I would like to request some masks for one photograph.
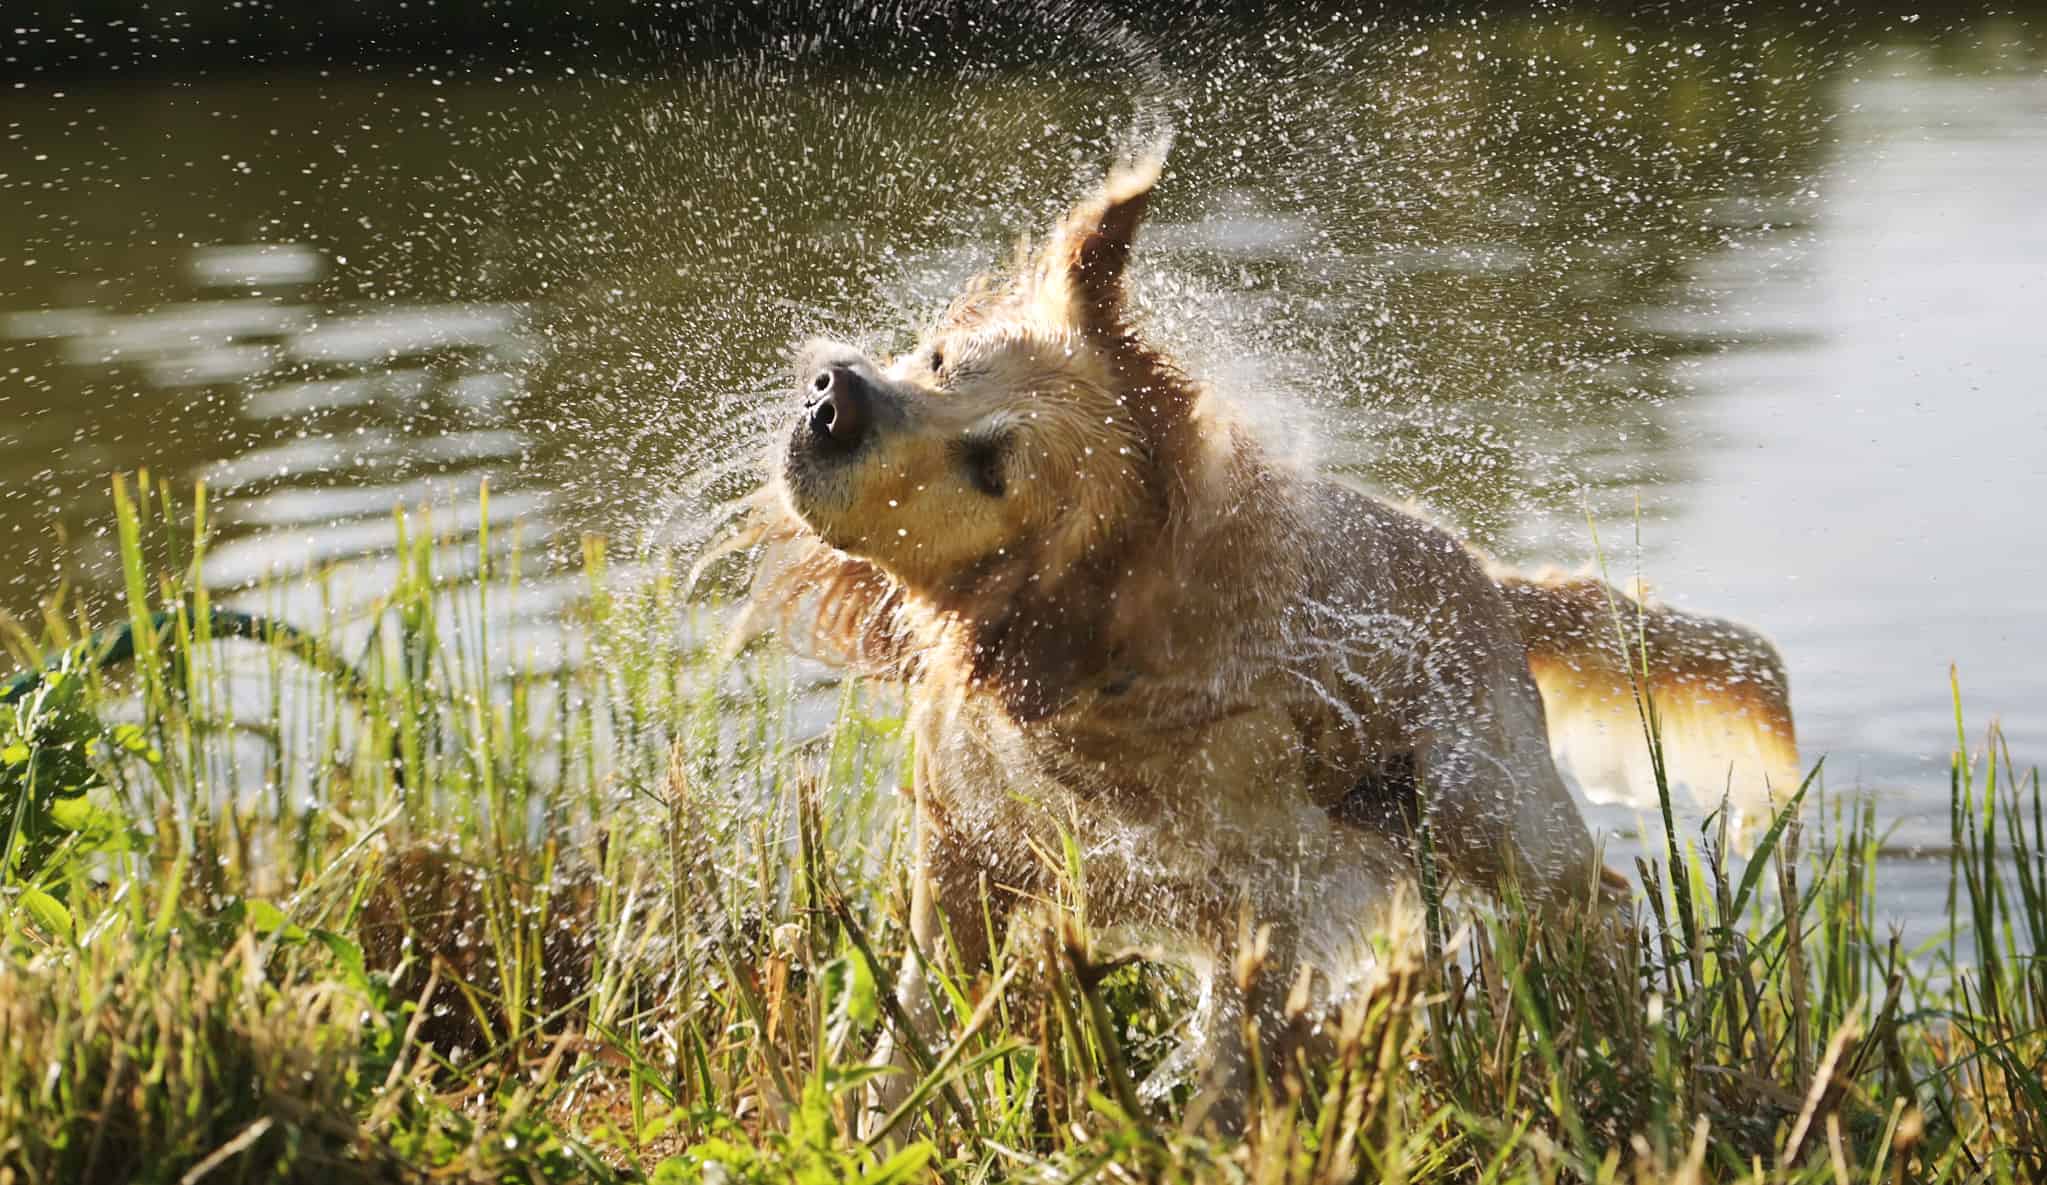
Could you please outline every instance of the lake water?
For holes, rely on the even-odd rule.
[[[2047,76],[2040,39],[2017,24],[1872,21],[1823,36],[1786,20],[1648,27],[1571,14],[1370,27],[1307,19],[1271,30],[1197,30],[1157,47],[1068,14],[1024,31],[1048,38],[1039,66],[952,60],[935,51],[866,66],[791,52],[630,78],[495,68],[365,75],[336,68],[181,81],[22,82],[0,95],[0,488],[0,606],[24,616],[64,578],[100,597],[114,589],[108,475],[137,466],[211,484],[221,533],[208,578],[227,594],[332,562],[344,601],[367,602],[389,575],[393,507],[431,505],[442,528],[473,531],[478,481],[492,479],[494,519],[519,523],[531,593],[505,609],[536,641],[552,636],[581,533],[687,552],[747,482],[762,426],[785,410],[782,352],[795,337],[824,328],[883,344],[1071,198],[1135,126],[1179,133],[1137,283],[1154,328],[1211,381],[1250,401],[1277,441],[1419,505],[1515,561],[1584,563],[1594,519],[1612,571],[1641,573],[1667,600],[1759,625],[1786,653],[1807,757],[1826,754],[1829,789],[1871,791],[1907,846],[1944,837],[1954,663],[1974,727],[2000,716],[2021,765],[2047,755],[2047,398]]]

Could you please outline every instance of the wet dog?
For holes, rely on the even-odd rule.
[[[1111,940],[1207,968],[1210,1081],[1226,1103],[1245,1083],[1244,1016],[1276,1035],[1285,998],[1303,976],[1328,1000],[1370,980],[1374,939],[1415,874],[1413,840],[1424,821],[1435,854],[1467,884],[1495,893],[1511,878],[1532,907],[1561,918],[1617,891],[1552,756],[1555,744],[1608,778],[1640,784],[1647,760],[1636,696],[1645,689],[1662,711],[1667,746],[1720,779],[1787,790],[1797,762],[1783,668],[1769,643],[1743,628],[1634,601],[1594,579],[1526,578],[1493,569],[1453,537],[1358,490],[1278,460],[1222,393],[1202,386],[1142,336],[1126,303],[1127,265],[1160,168],[1149,161],[1120,167],[1004,278],[976,282],[910,352],[882,360],[829,340],[801,346],[796,369],[804,408],[777,443],[749,536],[758,557],[749,614],[819,655],[904,684],[914,742],[915,866],[911,929],[922,956],[950,949],[970,968],[988,957],[985,908],[999,925],[1018,903],[1051,897],[1062,835],[1082,852],[1089,917]],[[1245,915],[1264,930],[1265,972],[1246,985],[1227,973],[1246,936]],[[900,998],[921,1026],[936,1015],[915,953],[904,965]]]

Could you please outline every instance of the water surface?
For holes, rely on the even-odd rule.
[[[2047,592],[2039,578],[2046,492],[2047,91],[2037,39],[2019,26],[1875,27],[1845,39],[1787,23],[1645,26],[1565,14],[1375,27],[1303,20],[1256,35],[1197,31],[1159,52],[1076,22],[1038,30],[1055,43],[1039,66],[925,60],[862,69],[793,54],[623,78],[492,70],[366,74],[331,68],[203,81],[24,83],[0,96],[7,151],[0,170],[0,370],[0,605],[25,616],[65,578],[102,599],[116,587],[104,493],[110,473],[139,466],[211,485],[222,533],[208,576],[228,596],[329,564],[343,604],[368,604],[389,581],[393,507],[431,505],[443,530],[473,531],[480,480],[528,550],[529,594],[505,608],[538,639],[574,590],[560,573],[586,530],[659,551],[696,547],[750,478],[759,433],[787,408],[782,352],[799,335],[828,329],[883,347],[1080,190],[1136,127],[1179,131],[1136,286],[1153,325],[1206,378],[1248,402],[1281,446],[1364,477],[1517,562],[1586,563],[1594,519],[1609,567],[1682,605],[1741,618],[1775,635],[1789,662],[1806,752],[1827,755],[1830,789],[1874,792],[1904,845],[1944,836],[1954,663],[1973,722],[1999,714],[2022,763],[2047,749]]]

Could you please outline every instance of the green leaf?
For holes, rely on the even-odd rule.
[[[928,1141],[920,1141],[899,1150],[882,1164],[862,1175],[862,1181],[869,1185],[894,1185],[922,1178],[924,1170],[933,1157],[934,1149]]]
[[[246,917],[250,926],[260,933],[276,935],[281,941],[292,942],[303,941],[309,936],[304,929],[290,922],[282,910],[273,903],[258,899],[252,899],[245,902]]]
[[[54,799],[48,809],[48,817],[57,827],[74,832],[86,832],[119,831],[125,824],[125,818],[117,812],[99,806],[82,797],[67,796]]]
[[[845,1014],[864,1030],[873,1026],[879,1019],[878,993],[872,973],[864,959],[852,958],[847,960],[849,974],[846,985]]]
[[[311,938],[326,948],[341,967],[347,982],[358,989],[367,992],[373,990],[367,975],[364,955],[359,945],[343,935],[324,929],[315,929],[310,932]]]
[[[31,755],[31,750],[28,745],[20,741],[16,741],[0,749],[0,763],[9,766],[15,766],[20,765],[28,761]]]
[[[252,899],[245,902],[245,915],[252,926],[261,931],[272,931],[286,924],[287,919],[282,910],[273,903],[258,899]]]
[[[52,937],[70,942],[75,940],[76,926],[70,911],[57,899],[44,891],[33,889],[23,889],[18,901],[41,928]]]
[[[1777,810],[1771,825],[1749,859],[1729,913],[1726,924],[1733,925],[1741,917],[1749,898],[1770,860],[1788,823],[1797,818],[1803,801],[1823,766],[1823,760],[1816,763],[1807,774],[1790,800]]]
[[[133,723],[125,723],[115,726],[111,733],[112,740],[122,748],[131,753],[144,753],[149,747],[146,732],[141,726]]]
[[[755,1167],[759,1161],[759,1153],[751,1147],[721,1138],[712,1138],[692,1146],[683,1155],[669,1158],[662,1165],[675,1165],[673,1174],[665,1180],[680,1181],[696,1181],[702,1178],[701,1166],[713,1164],[745,1172]],[[657,1168],[657,1181],[662,1179]]]

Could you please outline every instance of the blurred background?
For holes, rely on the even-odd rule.
[[[0,45],[0,608],[26,622],[64,585],[96,604],[120,584],[109,535],[109,475],[140,466],[210,487],[218,539],[207,574],[223,597],[345,617],[390,585],[394,507],[429,507],[441,530],[473,533],[479,483],[528,574],[500,642],[564,662],[559,616],[585,532],[648,564],[700,550],[754,479],[764,432],[791,408],[783,356],[797,336],[827,330],[885,348],[1081,190],[1133,136],[1178,132],[1136,284],[1152,328],[1305,461],[1358,474],[1509,559],[1638,573],[1667,600],[1757,624],[1784,648],[1808,759],[1826,754],[1828,788],[1874,793],[1903,852],[1945,841],[1953,663],[1973,722],[2001,715],[2021,764],[2047,752],[2047,399],[2047,46],[2036,10],[1830,4],[1423,6],[824,3],[77,3],[9,0]],[[1946,866],[1900,859],[1898,880],[1935,890]]]

